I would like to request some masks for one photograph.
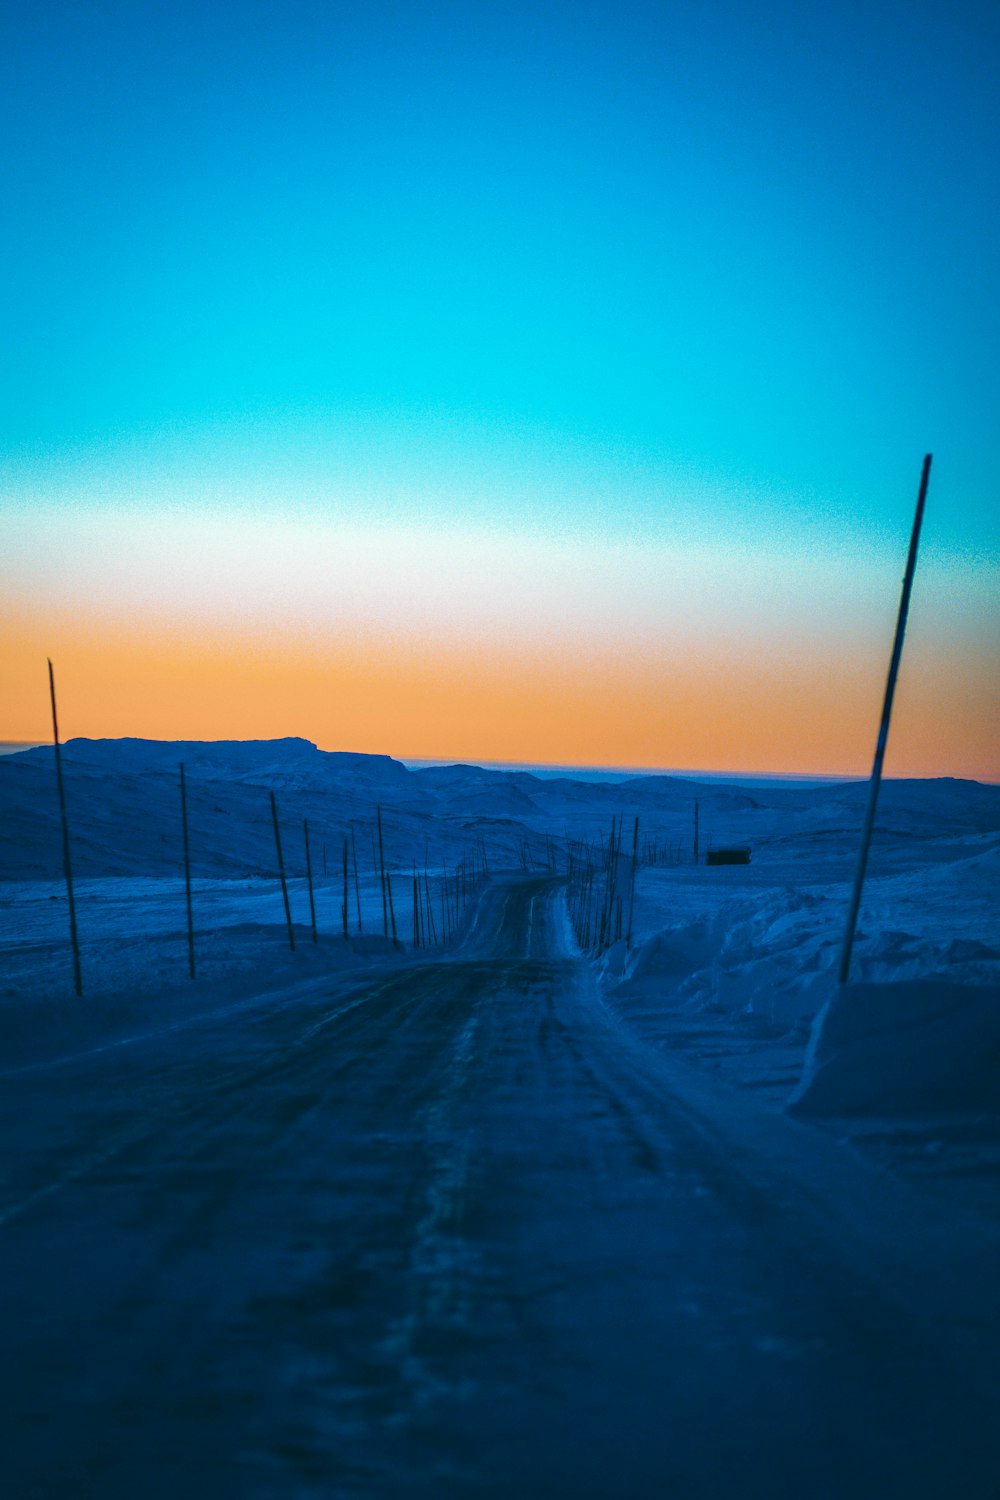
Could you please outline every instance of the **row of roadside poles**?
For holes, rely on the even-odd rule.
[[[838,968],[839,984],[848,983],[851,960],[882,776],[895,690],[900,665],[932,461],[930,452],[924,458],[901,593],[859,851]],[[61,820],[64,869],[67,893],[75,992],[80,997],[83,992],[64,781],[63,776],[53,667],[50,659],[48,666],[55,760]],[[195,978],[195,954],[185,773],[182,763],[180,772],[188,941],[189,973]],[[270,805],[290,949],[294,950],[295,944],[275,794],[270,791]],[[307,820],[303,820],[313,943],[318,940]],[[386,901],[387,879],[382,859],[383,905]],[[380,854],[382,850],[381,808],[377,810]],[[345,894],[344,921],[346,934],[346,891],[347,871],[345,843]],[[697,851],[697,808],[696,804],[695,847]],[[417,877],[413,875],[416,901]],[[395,938],[395,920],[393,912],[393,933]]]
[[[429,875],[425,867],[422,878],[413,866],[413,947],[418,948],[447,943],[457,930],[464,905],[489,871],[484,845],[481,850],[467,850],[453,872],[444,869],[440,881],[440,930],[434,916]],[[70,842],[53,667],[49,659],[48,668],[54,744],[75,993],[82,997],[83,987]],[[187,937],[188,972],[192,981],[196,978],[195,932],[187,783],[184,763],[179,763],[179,778]],[[373,841],[373,854],[381,891],[384,937],[391,937],[394,949],[399,946],[391,872],[386,867],[381,804],[376,806],[377,847]],[[350,936],[350,851],[353,851],[353,884],[359,934],[362,930],[362,908],[356,840],[352,824],[350,840],[344,835],[342,854],[343,890],[341,921],[344,940]],[[289,949],[294,953],[296,942],[276,795],[269,790],[271,818]],[[302,819],[312,943],[319,943],[309,820]],[[325,874],[327,845],[323,844],[323,861]]]
[[[179,763],[182,818],[189,974],[193,981],[196,976],[196,970],[192,892],[185,770],[184,763]],[[295,951],[295,941],[275,795],[273,789],[269,794],[280,880],[290,950]],[[318,943],[318,938],[310,847],[308,820],[304,818],[303,822],[312,943]]]

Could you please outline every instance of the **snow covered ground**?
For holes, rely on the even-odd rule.
[[[196,982],[189,980],[184,880],[139,876],[84,879],[77,889],[84,999],[76,999],[67,936],[66,888],[53,881],[9,882],[0,885],[0,1036],[7,1061],[23,1062],[60,1050],[101,1043],[143,1028],[180,1022],[207,1009],[233,1005],[311,974],[348,973],[385,959],[392,946],[383,940],[380,893],[370,878],[361,892],[365,935],[359,938],[353,906],[349,941],[329,936],[340,931],[340,892],[321,878],[316,888],[317,925],[325,933],[322,947],[312,945],[307,892],[303,880],[289,884],[297,950],[290,952],[279,881],[249,877],[242,881],[197,880],[194,884]]]
[[[331,968],[332,940],[263,967],[253,994],[200,997],[213,1008],[180,1016],[168,994],[137,1031],[1,1071],[0,1314],[4,1328],[2,1432],[8,1492],[114,1500],[200,1495],[385,1497],[712,1496],[738,1493],[748,1500],[882,1500],[887,1494],[927,1497],[991,1494],[1000,1466],[996,1425],[996,1233],[949,1213],[816,1130],[646,1044],[596,994],[593,968],[567,950],[558,879],[544,874],[486,884],[477,897],[478,932],[428,963],[398,954],[350,977]]]
[[[834,992],[853,863],[851,859],[814,861],[806,847],[798,857],[769,858],[766,848],[750,866],[651,868],[638,872],[632,951],[614,948],[604,961],[608,980],[623,1002],[651,998],[657,1006],[711,1007],[753,1016],[769,1027],[803,1030]],[[989,985],[1000,983],[1000,837],[984,831],[941,849],[937,840],[922,841],[923,863],[908,849],[913,867],[896,872],[887,858],[867,881],[853,959],[852,978],[873,983],[892,983],[945,975],[955,982]]]
[[[866,791],[860,783],[751,787],[649,775],[611,783],[466,766],[408,768],[386,756],[327,754],[300,739],[179,745],[140,741],[70,741],[64,751],[87,1007],[82,1015],[73,998],[52,751],[44,746],[0,759],[0,1032],[11,1055],[38,1050],[64,1034],[172,1014],[309,971],[353,969],[385,954],[377,840],[379,812],[401,943],[413,941],[412,876],[426,868],[437,939],[444,934],[443,885],[450,893],[461,868],[567,870],[569,848],[598,850],[616,816],[622,820],[626,852],[638,817],[640,862],[630,951],[620,942],[599,960],[605,998],[651,1045],[678,1048],[783,1109],[788,1103],[853,1134],[910,1138],[916,1118],[948,1116],[951,1133],[990,1138],[998,1105],[1000,981],[1000,788],[957,780],[887,782],[883,787],[849,990],[838,995],[835,974]],[[198,981],[188,983],[177,767],[183,759],[188,778]],[[298,951],[289,955],[270,818],[269,792],[277,793]],[[710,867],[692,862],[693,814],[697,800],[701,854],[713,844],[745,843],[753,851],[750,865]],[[320,948],[312,952],[302,827],[310,824]],[[342,851],[350,848],[350,940],[341,938]],[[946,1090],[934,1069],[947,1059]],[[869,1017],[883,1015],[876,1039]]]
[[[851,986],[833,983],[866,789],[852,785],[746,789],[658,777],[605,784],[462,767],[409,770],[383,757],[326,756],[300,740],[253,746],[68,745],[67,772],[85,996],[73,995],[52,754],[41,749],[0,760],[0,1128],[0,1301],[9,1394],[3,1438],[12,1493],[174,1497],[179,1491],[257,1496],[744,1495],[751,1500],[997,1493],[995,1266],[1000,1175],[999,789],[958,782],[888,783],[880,810]],[[641,838],[633,936],[589,963],[574,945],[569,854],[599,859],[614,816]],[[177,768],[183,756],[189,780],[198,977],[188,980]],[[426,867],[432,909],[454,912],[450,945],[412,950],[412,880]],[[702,842],[749,844],[750,865],[710,867],[691,860],[695,799]],[[270,818],[270,790],[277,792],[297,947],[288,947]],[[379,812],[401,943],[384,938],[377,847]],[[349,938],[341,933],[343,839],[357,851],[362,933],[351,878]],[[312,943],[304,875],[303,817],[312,829],[319,941]]]
[[[879,845],[865,889],[849,987],[839,990],[836,974],[853,865],[848,826],[795,836],[778,834],[756,852],[751,866],[654,868],[638,872],[632,952],[619,943],[600,960],[607,999],[652,1046],[673,1049],[781,1110],[787,1107],[986,1216],[1000,1213],[1000,838],[988,798],[968,801],[984,813],[980,827],[969,827],[954,783],[911,788],[904,805],[895,787],[896,810],[879,819]],[[942,803],[957,811],[954,829],[937,820]]]

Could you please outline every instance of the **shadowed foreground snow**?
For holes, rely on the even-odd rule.
[[[1000,987],[961,985],[940,981],[914,981],[897,984],[847,986],[837,991],[817,1016],[801,1082],[789,1106],[803,1114],[858,1114],[890,1110],[895,1113],[1000,1107]]]

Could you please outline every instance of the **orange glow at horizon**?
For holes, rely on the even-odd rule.
[[[325,643],[285,633],[264,640],[234,631],[199,632],[137,626],[127,634],[105,623],[21,611],[4,632],[0,660],[7,689],[2,739],[45,742],[50,736],[45,658],[51,655],[56,669],[63,737],[136,737],[163,739],[244,739],[302,735],[323,747],[433,759],[823,774],[868,774],[884,682],[885,662],[878,653],[867,654],[759,649],[746,640],[722,650],[717,640],[699,650],[646,642],[643,649],[584,641],[572,656],[563,644],[516,650],[437,641]],[[886,768],[891,775],[955,775],[1000,782],[995,686],[990,662],[978,656],[934,661],[925,650],[918,663],[904,659]]]

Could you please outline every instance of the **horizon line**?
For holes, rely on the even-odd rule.
[[[748,770],[577,763],[521,760],[507,761],[470,757],[437,757],[402,755],[386,751],[328,750],[302,734],[230,740],[163,739],[145,736],[72,736],[70,740],[141,740],[161,744],[275,743],[288,739],[302,739],[321,752],[357,755],[388,756],[409,769],[417,769],[466,765],[482,769],[516,773],[563,773],[572,780],[573,773],[628,778],[651,776],[703,781],[781,783],[828,785],[869,781],[871,773]],[[933,775],[890,775],[883,780],[936,780],[945,779],[974,781],[982,785],[1000,785],[1000,782],[949,773]],[[0,740],[0,757],[51,745],[52,740]]]
[[[324,753],[368,755],[388,755],[410,769],[467,765],[483,769],[515,773],[587,773],[628,778],[647,776],[670,777],[693,780],[742,781],[831,784],[868,781],[871,773],[844,772],[776,771],[630,765],[580,763],[523,759],[508,761],[463,756],[439,757],[394,754],[386,751],[328,750],[303,735],[285,735],[234,741],[238,743],[255,743],[292,738],[305,739]],[[52,740],[0,740],[0,757],[50,745]],[[144,736],[73,736],[72,739],[148,739],[152,743],[226,743],[221,740],[160,739]],[[888,776],[885,780],[928,780],[945,779],[980,780],[973,777],[956,777],[949,772],[934,776]],[[1000,783],[982,782],[991,785]]]

